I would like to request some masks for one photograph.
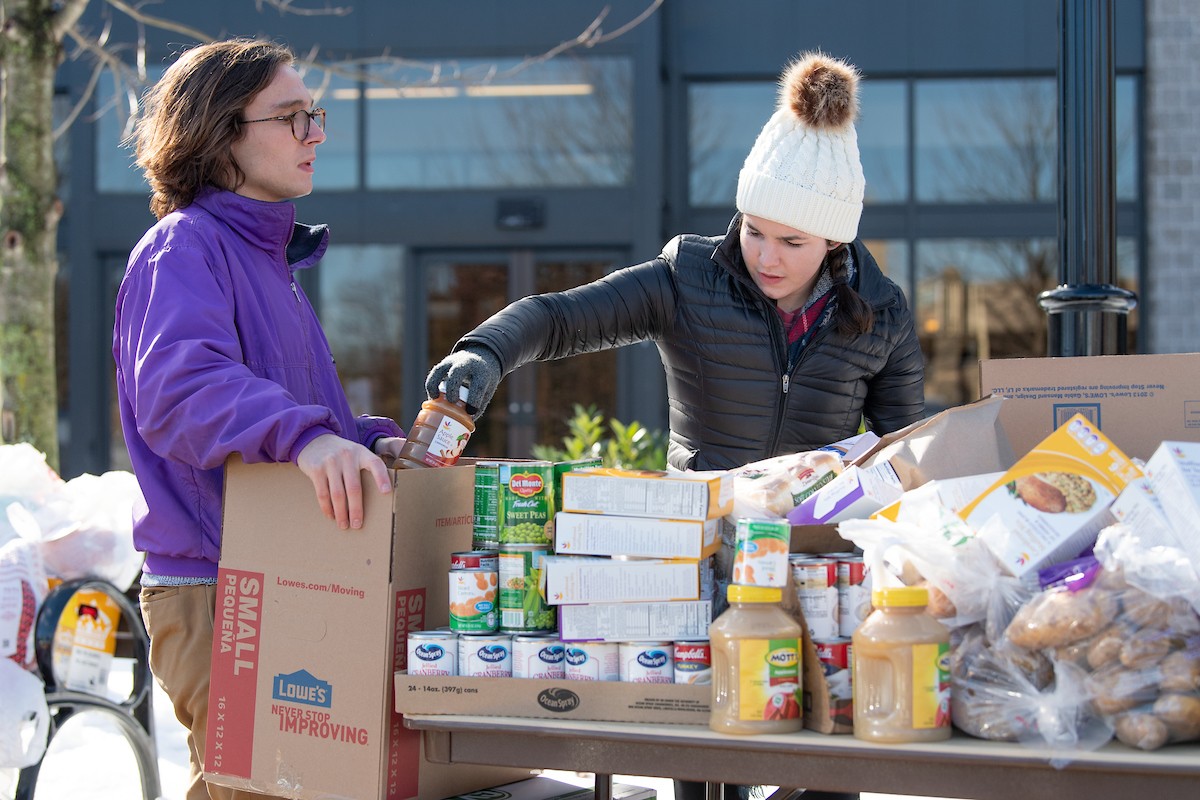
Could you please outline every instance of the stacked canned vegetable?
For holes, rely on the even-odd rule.
[[[545,461],[478,461],[475,465],[473,550],[452,554],[449,575],[449,626],[443,630],[410,633],[408,643],[409,674],[704,684],[712,679],[709,641],[560,641],[555,610],[546,603],[541,593],[542,559],[553,553],[553,520],[558,509],[563,473],[600,466],[599,458],[556,463]]]

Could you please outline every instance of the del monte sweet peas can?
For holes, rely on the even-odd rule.
[[[552,523],[554,511],[553,493],[554,465],[549,461],[531,461],[525,462],[499,463],[498,536],[500,546],[522,544],[550,545],[552,539]]]

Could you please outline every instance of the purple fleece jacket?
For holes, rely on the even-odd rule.
[[[113,351],[121,425],[146,506],[135,509],[134,543],[146,556],[144,570],[157,575],[215,579],[220,554],[223,464],[235,452],[248,462],[294,462],[300,451],[317,436],[330,432],[369,446],[379,437],[404,435],[393,421],[380,417],[355,417],[350,410],[330,349],[314,310],[295,278],[294,270],[314,265],[327,249],[329,229],[295,224],[295,205],[252,200],[213,187],[202,191],[190,206],[167,215],[145,234],[132,252],[116,301]]]

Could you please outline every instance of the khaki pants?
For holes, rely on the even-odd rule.
[[[208,784],[202,778],[207,729],[211,650],[213,642],[216,587],[211,585],[143,587],[140,594],[142,616],[150,638],[149,660],[151,672],[171,701],[177,718],[189,732],[187,738],[190,754],[190,781],[186,798],[192,800],[244,800],[266,796]]]

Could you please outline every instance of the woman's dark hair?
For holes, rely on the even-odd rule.
[[[286,47],[262,40],[234,39],[197,46],[185,52],[146,94],[144,114],[132,135],[136,148],[137,164],[143,169],[152,191],[150,208],[158,219],[189,204],[205,185],[213,184],[235,190],[246,177],[232,155],[231,145],[242,135],[241,119],[245,108],[271,81],[280,67],[293,65],[294,55]]]
[[[843,243],[828,252],[825,261],[834,284],[833,288],[836,305],[833,321],[839,333],[848,336],[855,336],[867,333],[873,328],[874,316],[868,303],[849,285],[849,245]]]

